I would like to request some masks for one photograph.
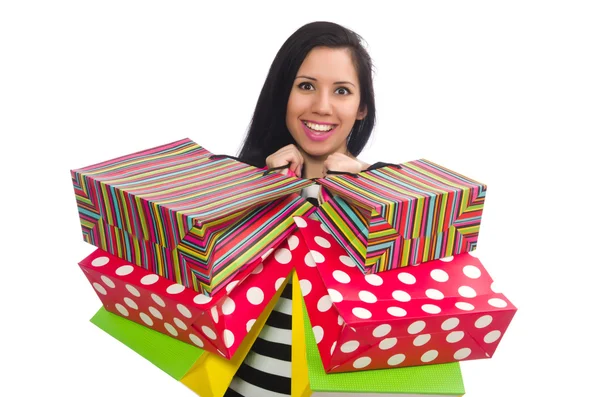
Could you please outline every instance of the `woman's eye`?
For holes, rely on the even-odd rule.
[[[346,95],[350,94],[350,91],[347,89],[343,87],[341,87],[335,90],[336,93],[342,95]]]
[[[305,82],[298,84],[298,87],[303,90],[312,90],[313,88],[312,84]]]

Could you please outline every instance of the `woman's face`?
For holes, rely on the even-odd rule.
[[[366,111],[360,111],[360,90],[358,77],[349,50],[323,47],[317,47],[310,51],[300,67],[296,76],[288,101],[286,117],[286,124],[296,143],[306,153],[314,157],[325,157],[335,152],[340,152],[346,154],[346,140],[354,124],[356,119],[363,119],[366,115]]]

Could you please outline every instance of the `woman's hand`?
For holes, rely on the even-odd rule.
[[[269,168],[274,168],[289,164],[289,170],[293,172],[297,177],[301,177],[302,173],[302,168],[304,164],[304,159],[300,152],[295,145],[291,144],[280,149],[266,158],[266,166]],[[286,175],[288,171],[286,168],[279,171],[282,175]]]
[[[328,156],[324,163],[324,175],[326,176],[328,171],[334,171],[354,173],[358,173],[369,167],[369,165],[358,160],[338,152],[336,152]]]

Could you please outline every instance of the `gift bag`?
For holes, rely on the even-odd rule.
[[[317,180],[333,196],[317,210],[316,214],[364,274],[375,273],[450,256],[474,250],[476,246],[487,186],[426,160],[418,160],[398,165],[391,165],[355,174],[342,173]]]
[[[294,266],[300,279],[300,285],[310,318],[322,361],[327,373],[358,371],[384,368],[418,366],[492,357],[517,310],[507,298],[496,289],[491,278],[479,260],[469,253],[378,274],[363,274],[345,251],[319,222],[311,219],[298,219],[299,235],[296,250],[307,253],[303,260],[294,260]]]
[[[247,276],[241,275],[212,297],[208,297],[193,290],[159,276],[99,249],[80,262],[80,266],[103,304],[106,310],[183,342],[197,346],[229,360],[243,344],[255,322],[278,292],[291,271],[291,263],[282,259],[277,251],[260,264]]]
[[[293,366],[292,389],[292,397],[325,396],[331,395],[336,397],[349,396],[364,396],[380,397],[396,395],[425,396],[460,396],[465,394],[461,371],[458,363],[452,363],[417,367],[395,368],[358,372],[327,374],[323,367],[317,345],[317,339],[320,331],[315,332],[311,325],[303,300],[298,277],[294,273],[293,326],[292,362]]]
[[[294,228],[292,217],[309,213],[314,208],[297,194],[304,187],[310,185],[312,181],[268,172],[227,157],[214,155],[188,138],[83,168],[71,171],[84,240],[100,248],[159,275],[199,292],[211,295],[220,289],[246,268],[255,266],[273,250]]]
[[[128,319],[109,312],[103,308],[98,311],[91,321],[100,328],[158,367],[176,380],[181,382],[201,397],[222,397],[264,325],[285,285],[283,282],[277,293],[253,324],[248,335],[232,357],[228,361],[217,354],[212,354],[207,351],[141,325]]]

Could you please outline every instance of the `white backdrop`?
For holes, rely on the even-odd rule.
[[[191,1],[35,1],[2,1],[0,19],[1,244],[1,360],[4,365],[0,395],[192,396],[191,392],[88,322],[101,303],[76,264],[93,249],[82,241],[69,170],[187,137],[216,153],[236,154],[272,59],[283,41],[302,24],[316,20],[336,21],[364,36],[376,67],[375,83],[378,117],[374,138],[360,157],[366,161],[406,161],[424,157],[489,185],[478,248],[481,261],[519,310],[493,358],[466,362],[462,365],[467,397],[546,396],[594,395],[600,349],[593,327],[600,301],[598,293],[599,195],[596,139],[600,132],[600,15],[598,2],[568,1],[435,1],[406,3],[365,1],[243,2],[209,6]]]

